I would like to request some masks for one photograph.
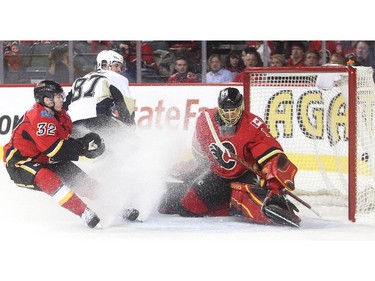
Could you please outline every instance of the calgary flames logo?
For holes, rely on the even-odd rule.
[[[230,170],[231,170],[235,167],[236,163],[236,161],[230,157],[227,151],[222,151],[218,145],[212,142],[209,146],[211,152],[213,156],[219,165],[225,169]],[[223,145],[226,149],[235,154],[236,154],[235,147],[229,142],[224,140]]]

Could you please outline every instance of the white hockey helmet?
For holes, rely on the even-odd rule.
[[[111,66],[114,62],[118,62],[122,64],[123,64],[123,56],[118,53],[114,51],[110,50],[103,50],[98,54],[96,59],[97,61],[97,69],[102,69],[102,67],[107,65]]]

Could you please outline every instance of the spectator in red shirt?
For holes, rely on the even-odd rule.
[[[11,46],[10,46],[8,51],[7,49],[4,53],[5,57],[5,61],[8,65],[10,71],[19,71],[21,66],[21,60],[19,56],[17,56],[21,54],[21,50],[19,49],[18,44],[17,42],[12,42]]]
[[[294,43],[293,41],[290,47],[291,49],[291,54],[289,59],[287,61],[287,66],[291,66],[298,67],[305,66],[304,61],[304,57],[306,50],[304,43],[296,41]]]
[[[170,76],[169,77],[167,81],[169,83],[198,83],[199,81],[196,74],[188,70],[188,63],[186,58],[182,57],[178,57],[176,60],[175,65],[175,69],[176,73]]]
[[[246,68],[249,67],[261,67],[263,66],[263,62],[259,53],[255,48],[251,47],[246,47],[242,52],[242,59],[244,64]],[[242,71],[236,75],[232,82],[243,82],[244,80],[245,75],[245,71]]]
[[[15,83],[19,83],[22,79],[23,74],[22,61],[21,53],[22,53],[16,41],[15,41],[10,44],[4,49],[4,58],[5,74],[6,82]]]

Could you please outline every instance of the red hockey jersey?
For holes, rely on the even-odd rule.
[[[258,167],[262,167],[270,158],[279,153],[283,153],[283,150],[279,142],[272,136],[263,120],[259,117],[251,113],[244,111],[241,119],[237,125],[237,129],[235,133],[230,136],[225,136],[221,133],[221,129],[218,120],[217,108],[207,110],[214,126],[215,131],[224,147],[251,165],[257,164]],[[216,143],[208,125],[203,111],[198,118],[196,123],[196,127],[193,140],[193,149],[202,156],[209,159],[211,170],[220,177],[232,179],[240,176],[246,172],[247,168],[229,156],[228,153],[224,153]]]
[[[4,162],[6,162],[7,151],[10,149],[18,150],[18,152],[25,160],[29,158],[34,159],[35,162],[40,163],[50,163],[49,158],[54,156],[58,152],[62,145],[63,141],[69,138],[73,127],[72,122],[68,114],[64,110],[54,115],[50,113],[40,104],[36,103],[33,108],[29,110],[23,115],[14,129],[10,140],[4,147]]]

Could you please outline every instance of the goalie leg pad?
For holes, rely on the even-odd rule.
[[[182,199],[180,202],[181,207],[183,207],[187,213],[200,216],[207,215],[207,214],[209,210],[207,206],[203,201],[197,194],[193,188],[192,187]],[[185,212],[181,212],[180,214],[184,216]]]
[[[213,173],[211,170],[207,170],[198,177],[194,181],[189,189],[180,202],[180,205],[185,209],[194,215],[207,216],[223,216],[229,214],[229,203],[231,195],[230,180],[228,179],[222,178]]]
[[[231,183],[232,192],[232,196],[230,204],[230,211],[233,216],[240,216],[245,218],[254,223],[265,224],[287,225],[291,226],[298,227],[301,220],[294,212],[299,210],[295,206],[282,195],[274,195],[270,198],[266,199],[268,190],[255,185],[252,185],[236,182]],[[263,200],[267,200],[265,205]]]
[[[243,217],[250,221],[250,222],[262,224],[272,224],[272,220],[263,213],[262,208],[263,202],[265,198],[266,192],[257,192],[263,189],[259,187],[253,188],[251,185],[237,182],[234,182],[231,184],[232,192],[230,204],[230,211],[231,215]]]
[[[222,205],[217,207],[215,210],[211,210],[208,214],[208,216],[217,217],[226,216],[230,216],[230,213],[229,202],[227,202]]]

